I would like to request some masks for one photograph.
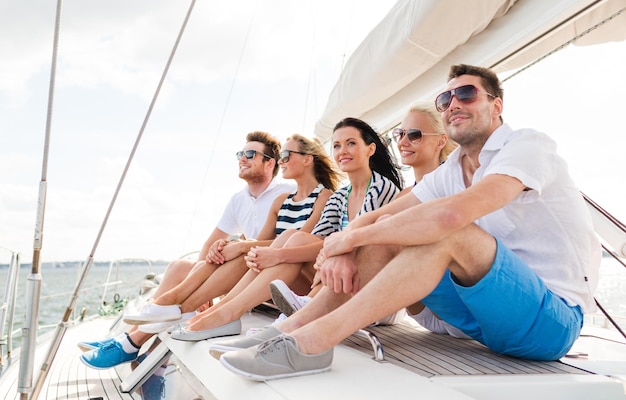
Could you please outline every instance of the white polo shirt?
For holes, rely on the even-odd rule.
[[[269,186],[256,198],[251,196],[248,185],[242,190],[233,195],[227,205],[217,226],[221,230],[230,234],[234,234],[243,233],[245,237],[249,239],[256,238],[264,225],[271,208],[272,204],[278,195],[296,190],[294,184],[278,183],[273,180]]]

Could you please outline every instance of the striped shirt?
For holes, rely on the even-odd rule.
[[[314,204],[319,194],[324,187],[321,183],[304,199],[297,202],[292,199],[297,192],[297,190],[290,193],[283,203],[278,213],[276,225],[276,236],[288,229],[301,229],[307,221],[312,213]]]
[[[342,219],[344,212],[348,206],[348,194],[351,186],[349,185],[334,192],[329,198],[322,213],[320,220],[314,228],[312,234],[324,237],[328,236],[333,233],[342,230]],[[392,181],[376,172],[372,170],[372,180],[363,202],[362,206],[357,215],[374,210],[389,202],[395,198],[400,191],[400,189],[394,185]]]

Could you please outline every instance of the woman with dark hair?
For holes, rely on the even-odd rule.
[[[391,131],[391,135],[396,143],[401,162],[405,166],[411,167],[416,184],[421,180],[423,176],[433,171],[441,164],[446,161],[447,157],[457,145],[446,134],[439,114],[431,103],[420,103],[412,106],[403,119],[401,125]],[[306,296],[297,295],[283,282],[278,280],[269,283],[273,301],[285,315],[289,316],[307,304],[317,293],[322,287],[321,283],[314,286]],[[428,309],[424,308],[420,302],[409,309],[410,314],[422,325],[436,332],[442,332],[446,327]],[[391,325],[401,320],[406,314],[404,309],[376,322],[381,325]],[[397,197],[409,193],[414,185],[409,185]]]
[[[180,340],[194,341],[227,335],[239,334],[241,329],[240,316],[252,306],[270,298],[269,282],[275,279],[281,279],[288,285],[292,285],[301,275],[307,279],[307,286],[311,285],[315,271],[313,265],[322,246],[324,238],[334,232],[345,229],[350,221],[358,215],[375,209],[393,200],[400,191],[402,186],[401,176],[392,159],[390,154],[375,131],[366,122],[353,118],[346,118],[335,126],[332,138],[332,154],[336,163],[341,171],[348,175],[350,184],[334,192],[327,201],[319,221],[311,233],[289,230],[282,233],[281,238],[268,247],[253,247],[246,256],[247,266],[263,277],[264,287],[254,292],[263,294],[264,298],[237,309],[231,305],[214,306],[214,312],[204,313],[193,318],[188,326],[180,328],[172,333],[172,338]]]
[[[399,171],[399,167],[394,163],[387,146],[385,146],[377,133],[372,127],[362,120],[348,117],[338,122],[333,129],[334,132],[341,128],[352,127],[358,130],[366,144],[376,144],[375,153],[370,157],[369,162],[370,169],[377,172],[393,182],[395,186],[403,188],[403,180]]]

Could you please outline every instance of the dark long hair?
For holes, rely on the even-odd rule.
[[[368,124],[360,119],[347,117],[338,122],[334,127],[333,132],[344,127],[352,127],[358,130],[361,134],[362,139],[368,144],[374,143],[376,148],[375,153],[370,157],[369,162],[370,169],[377,172],[390,180],[399,188],[403,189],[403,178],[399,171],[399,167],[394,161],[388,149],[383,143],[376,131]]]

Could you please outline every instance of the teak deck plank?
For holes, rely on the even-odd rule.
[[[419,327],[398,324],[391,326],[382,326],[368,327],[367,330],[375,334],[381,342],[384,350],[385,360],[412,371],[422,376],[429,377],[444,375],[477,375],[510,374],[585,374],[588,373],[557,361],[548,362],[523,360],[494,353],[483,345],[473,340],[456,339],[447,335],[436,334]],[[368,340],[357,335],[353,335],[343,342],[343,344],[363,352],[372,353],[372,348]]]

